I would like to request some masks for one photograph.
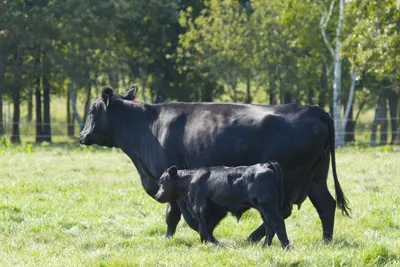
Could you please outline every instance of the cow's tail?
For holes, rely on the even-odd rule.
[[[273,169],[276,174],[275,176],[277,187],[278,185],[279,202],[280,208],[283,208],[284,202],[284,186],[283,171],[280,165],[277,161],[271,161],[270,163],[270,167],[271,165]]]
[[[329,144],[331,156],[332,163],[332,167],[334,182],[336,197],[337,204],[338,208],[342,211],[342,213],[350,217],[349,212],[351,210],[348,205],[348,201],[343,192],[340,185],[337,174],[336,168],[335,147],[335,133],[334,122],[332,118],[330,117],[328,113],[324,113],[326,114],[328,118],[329,138]]]

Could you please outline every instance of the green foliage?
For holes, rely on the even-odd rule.
[[[180,24],[187,29],[180,39],[180,46],[178,50],[179,68],[180,72],[191,71],[201,72],[206,76],[214,76],[222,85],[227,86],[233,101],[243,101],[243,98],[237,97],[235,93],[237,83],[244,83],[249,79],[254,83],[253,92],[257,91],[261,86],[266,92],[283,94],[290,93],[296,102],[314,101],[321,87],[321,77],[326,73],[326,52],[320,35],[311,31],[319,27],[319,13],[316,4],[310,1],[302,2],[288,0],[284,1],[252,1],[243,6],[237,1],[208,1],[206,7],[200,15],[194,18],[190,8],[185,12],[181,12]],[[323,82],[327,84],[327,80]]]
[[[238,223],[231,215],[224,219],[216,229],[215,236],[224,244],[225,248],[200,243],[199,236],[182,221],[178,225],[177,233],[172,239],[164,240],[165,226],[165,204],[159,204],[145,193],[135,169],[127,156],[120,151],[95,147],[85,150],[73,144],[61,145],[34,146],[35,153],[29,154],[13,146],[4,150],[0,148],[0,167],[1,171],[0,188],[1,201],[0,206],[0,254],[1,264],[7,266],[21,265],[116,266],[187,266],[339,266],[399,266],[400,244],[398,235],[400,217],[399,176],[398,165],[400,154],[396,152],[381,152],[377,149],[340,149],[337,154],[337,166],[342,187],[351,204],[352,219],[345,217],[337,210],[336,215],[334,239],[331,244],[324,245],[321,240],[321,227],[319,218],[310,201],[306,200],[300,210],[294,209],[291,217],[286,222],[289,237],[293,244],[293,249],[284,252],[275,238],[271,248],[262,248],[260,243],[252,246],[243,239],[262,222],[257,211],[249,210]],[[334,193],[331,172],[328,179],[330,191]]]
[[[399,2],[395,0],[371,1],[358,0],[349,2],[348,15],[355,20],[355,26],[351,33],[345,41],[343,45],[344,54],[360,69],[375,76],[379,79],[387,78],[396,80],[399,78],[400,56],[400,39],[399,35],[400,31],[400,7]]]
[[[196,1],[182,0],[165,1],[147,0],[130,1],[92,0],[79,1],[75,0],[57,1],[53,0],[35,1],[0,1],[0,93],[3,100],[10,101],[15,92],[21,95],[22,106],[30,99],[38,77],[45,72],[49,74],[52,93],[66,96],[68,85],[73,84],[80,104],[98,97],[99,89],[108,83],[121,92],[135,82],[141,84],[139,99],[149,102],[158,102],[170,100],[191,101],[228,101],[262,103],[272,103],[291,102],[317,104],[327,109],[332,100],[332,57],[323,40],[320,27],[321,17],[328,11],[331,1],[259,0],[200,0]],[[342,101],[346,101],[351,80],[347,74],[354,66],[359,73],[355,96],[355,104],[366,103],[365,107],[372,108],[376,102],[376,95],[385,87],[397,86],[399,75],[399,35],[400,7],[397,0],[372,1],[358,0],[346,2],[343,37],[341,52],[343,58]],[[338,14],[338,3],[336,2],[326,30],[330,45],[335,42],[335,33]],[[85,104],[78,106],[79,114],[86,110]],[[96,88],[96,94],[87,92],[92,88]],[[53,108],[52,113],[59,112]]]

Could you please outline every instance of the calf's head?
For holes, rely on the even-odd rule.
[[[181,194],[183,193],[184,189],[179,177],[177,167],[174,165],[166,170],[162,175],[159,180],[159,189],[155,197],[156,200],[162,203],[168,202],[175,201],[180,198]]]
[[[114,94],[113,90],[111,86],[106,86],[102,91],[101,96],[96,101],[92,103],[89,109],[88,114],[87,120],[83,129],[80,134],[80,144],[89,145],[97,144],[97,145],[109,147],[117,147],[117,146],[114,140],[114,133],[115,129],[113,129],[112,124],[112,119],[111,115],[113,103],[124,100],[130,100],[134,101],[138,86],[134,85],[122,96]]]

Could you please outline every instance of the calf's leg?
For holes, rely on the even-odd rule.
[[[202,212],[197,214],[197,217],[200,223],[199,224],[199,235],[200,233],[201,242],[208,242],[212,243],[217,244],[219,243],[217,239],[213,236],[213,229],[208,220],[208,218],[207,213],[209,212],[203,210]]]
[[[171,202],[167,204],[166,212],[166,216],[167,230],[165,237],[168,238],[172,237],[176,231],[177,224],[179,223],[181,217],[181,213],[178,204],[175,202]]]
[[[270,239],[269,243],[272,243],[272,240],[275,234],[275,233],[272,228],[269,228],[268,232],[266,232],[266,229],[263,223],[258,228],[251,233],[247,239],[249,241],[253,243],[255,243],[261,240],[264,236],[268,236],[269,240]],[[281,212],[281,213],[284,219],[288,218],[291,215],[292,211],[292,205],[288,206],[290,207],[284,208]]]
[[[198,232],[199,230],[199,225],[197,219],[193,217],[186,204],[183,200],[179,200],[176,202],[171,202],[167,204],[166,214],[167,232],[165,236],[167,238],[169,238],[173,236],[176,231],[176,229],[182,215],[187,224],[194,230]]]
[[[284,220],[277,207],[272,207],[264,205],[264,206],[259,209],[264,221],[264,224],[266,228],[266,231],[268,234],[270,226],[277,235],[281,243],[283,249],[284,248],[285,249],[289,247],[289,241],[287,235],[287,233]],[[268,242],[272,242],[272,238],[267,235],[263,246],[265,246]]]

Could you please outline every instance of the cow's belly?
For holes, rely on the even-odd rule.
[[[301,165],[312,165],[320,154],[324,151],[326,135],[317,135],[306,130],[299,134],[294,130],[289,130],[285,133],[279,132],[272,132],[250,129],[242,129],[238,132],[233,131],[227,134],[207,134],[194,140],[186,146],[186,158],[191,168],[206,166],[220,166],[218,165],[232,166],[251,165],[264,162],[271,160],[276,160],[281,164],[283,169],[292,168]]]
[[[324,153],[327,136],[327,130],[325,126],[317,123],[309,125],[306,124],[295,127],[288,127],[285,125],[281,125],[281,129],[275,122],[275,129],[250,127],[236,130],[230,129],[216,133],[206,133],[202,136],[197,136],[192,143],[187,146],[192,148],[187,150],[187,168],[193,168],[205,166],[217,166],[221,165],[230,166],[234,166],[251,165],[264,162],[271,160],[277,160],[280,164],[284,173],[285,201],[285,205],[290,206],[294,204],[300,205],[304,201],[308,194],[308,189],[313,177],[313,168],[320,156]]]

